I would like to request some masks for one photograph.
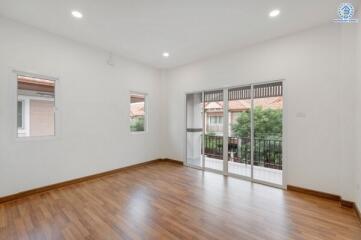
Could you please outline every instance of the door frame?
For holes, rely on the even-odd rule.
[[[287,179],[286,175],[287,169],[287,163],[286,150],[285,152],[287,141],[287,129],[285,124],[287,117],[287,101],[285,101],[287,92],[285,89],[287,85],[285,79],[257,82],[233,86],[227,86],[220,88],[205,89],[197,91],[185,92],[184,96],[185,126],[185,156],[183,162],[185,166],[205,171],[224,175],[252,182],[277,188],[286,189],[287,183]],[[281,81],[283,90],[282,127],[282,183],[281,185],[256,179],[253,177],[254,161],[254,101],[253,90],[255,85],[258,85],[270,83],[275,83]],[[223,169],[222,171],[205,167],[205,154],[201,155],[202,162],[202,166],[191,165],[187,163],[187,102],[187,95],[201,93],[202,97],[203,110],[202,115],[202,137],[201,146],[203,154],[205,149],[204,143],[205,131],[205,103],[204,98],[205,92],[211,91],[215,91],[217,90],[223,90]],[[241,87],[245,87],[246,86],[251,86],[251,111],[250,109],[251,116],[251,177],[236,174],[228,172],[228,126],[229,128],[228,119],[228,104],[229,106],[228,93],[229,89]]]

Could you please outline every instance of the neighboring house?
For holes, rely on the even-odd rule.
[[[223,135],[223,101],[218,102],[205,102],[205,120],[206,118],[205,124],[206,128],[205,129],[206,133],[213,133],[216,135]],[[228,110],[229,114],[229,123],[231,127],[232,123],[233,125],[236,121],[239,113],[251,109],[251,100],[234,100],[229,102]],[[254,99],[254,106],[260,106],[263,108],[282,109],[283,105],[283,98],[280,96],[278,97],[258,98]],[[230,136],[234,135],[230,126],[229,132]]]
[[[55,103],[54,105],[55,99],[54,90],[55,86],[54,81],[44,80],[18,76],[18,91],[17,114],[17,119],[18,137],[41,136],[52,136],[55,132],[55,127],[54,125],[55,121],[54,117]]]
[[[133,119],[144,117],[145,112],[144,107],[144,99],[143,102],[139,102],[131,103],[130,108],[130,118]]]
[[[146,112],[145,105],[145,95],[135,94],[131,94],[130,99],[130,110],[129,114],[130,124],[130,131],[133,132],[140,132],[145,131],[146,124],[145,123],[145,110]]]

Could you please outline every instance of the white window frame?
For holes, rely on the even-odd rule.
[[[31,73],[23,71],[14,70],[12,71],[13,75],[14,76],[10,79],[16,83],[14,84],[13,85],[14,93],[16,101],[15,100],[16,105],[15,110],[16,114],[13,114],[16,118],[14,122],[15,136],[15,140],[18,142],[22,142],[40,140],[53,140],[58,138],[59,132],[59,117],[58,104],[59,98],[58,94],[59,82],[59,78],[49,76],[45,75]],[[19,101],[18,90],[18,78],[19,76],[23,76],[27,77],[36,78],[47,80],[54,81],[54,135],[46,136],[20,136],[19,138],[18,132],[17,121],[17,102]],[[25,124],[27,124],[26,119],[25,120]],[[26,103],[25,106],[26,108]]]
[[[148,94],[143,92],[135,91],[129,91],[128,98],[129,109],[128,112],[128,123],[129,123],[128,127],[130,134],[138,135],[139,134],[146,134],[148,131],[148,118],[149,120],[148,114],[149,116],[148,109]],[[129,114],[131,110],[131,104],[130,99],[132,95],[139,95],[144,96],[144,130],[142,131],[132,131],[130,127],[130,118]]]

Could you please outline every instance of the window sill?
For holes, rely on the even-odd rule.
[[[16,137],[15,141],[17,142],[21,142],[38,141],[47,141],[56,140],[57,138],[57,136],[40,136],[34,137],[28,136],[30,137]]]
[[[143,135],[147,134],[147,131],[139,131],[135,132],[130,132],[131,135]]]

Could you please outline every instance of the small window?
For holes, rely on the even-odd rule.
[[[223,124],[223,117],[221,116],[209,116],[209,124],[214,124],[214,125],[218,124],[219,125]]]
[[[23,129],[24,127],[24,101],[18,101],[17,104],[17,125],[18,129]]]
[[[144,132],[146,129],[146,107],[145,109],[146,103],[146,95],[144,94],[139,94],[131,93],[130,96],[130,111],[129,115],[130,123],[130,131],[133,132]]]
[[[55,80],[50,80],[18,75],[17,78],[17,128],[18,126],[17,135],[19,137],[30,137],[55,136]]]

